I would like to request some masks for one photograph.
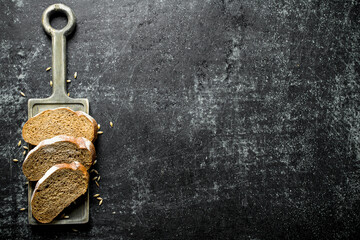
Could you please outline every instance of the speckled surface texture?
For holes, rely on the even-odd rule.
[[[27,214],[18,210],[27,205],[27,188],[21,171],[22,149],[17,147],[23,125],[27,118],[27,98],[44,98],[50,95],[51,72],[45,72],[45,68],[51,65],[51,43],[41,26],[41,15],[44,9],[55,1],[0,0],[0,122],[1,136],[0,145],[1,169],[0,239],[308,239],[358,239],[360,231],[360,48],[360,6],[357,1],[273,0],[206,0],[173,0],[69,1],[63,2],[74,10],[78,20],[77,29],[68,43],[68,77],[74,80],[68,86],[71,97],[89,98],[91,115],[99,122],[104,133],[96,142],[98,162],[95,167],[101,175],[100,188],[91,182],[90,194],[100,193],[104,200],[102,207],[94,197],[90,203],[90,223],[84,226],[35,228],[27,225]],[[76,70],[79,79],[71,78]],[[13,163],[12,158],[18,158],[21,162]],[[19,95],[22,90],[26,97]],[[109,121],[115,124],[110,128]]]

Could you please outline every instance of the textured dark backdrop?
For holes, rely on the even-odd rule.
[[[23,159],[22,150],[15,145],[21,137],[21,128],[27,118],[27,98],[43,98],[50,95],[51,72],[45,72],[45,68],[51,65],[51,42],[41,27],[41,14],[53,1],[0,0],[0,7],[0,126],[1,132],[0,147],[1,157],[0,180],[0,239],[76,238],[81,239],[318,239],[356,239],[360,232],[360,87],[359,68],[360,6],[357,1],[283,0],[174,0],[64,1],[74,11],[78,19],[77,31],[68,42],[68,78],[77,70],[79,77],[67,86],[72,97],[87,97],[90,102],[91,113],[101,125],[104,132],[97,141],[98,163],[96,167],[101,176],[99,190],[93,182],[90,187],[91,194],[100,193],[105,200],[101,207],[93,197],[90,203],[91,220],[88,225],[74,227],[80,231],[74,232],[69,228],[35,228],[28,226],[26,213],[18,210],[27,205],[27,188],[21,170],[21,163],[12,163],[13,158]],[[26,92],[26,97],[20,96],[19,91]],[[109,121],[114,121],[114,128],[110,128]]]

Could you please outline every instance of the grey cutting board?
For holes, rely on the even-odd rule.
[[[52,38],[52,64],[53,90],[52,94],[49,98],[41,99],[29,99],[28,104],[28,119],[43,111],[60,107],[68,107],[75,111],[82,111],[89,114],[89,104],[88,99],[74,99],[69,97],[66,92],[66,37],[75,29],[76,19],[74,13],[70,8],[62,4],[55,4],[48,7],[44,12],[42,16],[42,24],[45,30]],[[72,224],[83,224],[88,222],[89,218],[89,192],[86,193],[75,202],[64,210],[64,213],[71,218],[65,219],[59,217],[47,225]],[[49,20],[52,14],[57,12],[61,12],[66,14],[68,21],[67,25],[62,29],[58,30],[51,27]],[[37,221],[32,215],[31,202],[31,198],[36,182],[30,182],[28,186],[28,214],[29,224],[34,225],[46,225]]]

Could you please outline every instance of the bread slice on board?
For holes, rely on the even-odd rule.
[[[70,163],[74,161],[79,161],[87,170],[91,167],[96,157],[95,148],[92,142],[85,138],[81,137],[75,137],[63,135],[59,135],[50,139],[43,140],[33,149],[29,152],[23,163],[22,168],[24,175],[31,181],[36,181],[40,179],[51,167],[57,164],[64,163]]]
[[[89,175],[85,167],[80,162],[73,162],[69,164],[68,163],[58,164],[50,168],[38,182],[35,187],[31,200],[31,206],[33,215],[35,219],[42,223],[49,223],[75,200],[87,191],[89,179]]]
[[[65,135],[77,137],[84,137],[91,141],[95,140],[97,136],[97,132],[98,128],[97,124],[94,118],[85,113],[81,111],[74,111],[69,108],[61,107],[63,108],[58,108],[44,111],[31,118],[27,121],[23,127],[22,131],[23,139],[27,142],[33,145],[37,145],[43,140],[48,139],[54,137],[58,135]]]

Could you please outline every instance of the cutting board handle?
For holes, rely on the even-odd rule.
[[[73,12],[70,8],[63,4],[53,4],[46,9],[43,13],[42,18],[42,24],[45,31],[51,36],[52,40],[52,68],[53,88],[53,92],[50,98],[57,99],[61,99],[68,98],[66,91],[66,38],[74,29],[76,24],[76,20],[75,16]],[[57,29],[53,28],[50,24],[50,16],[57,12],[64,13],[67,17],[68,22],[66,26],[61,29]]]

